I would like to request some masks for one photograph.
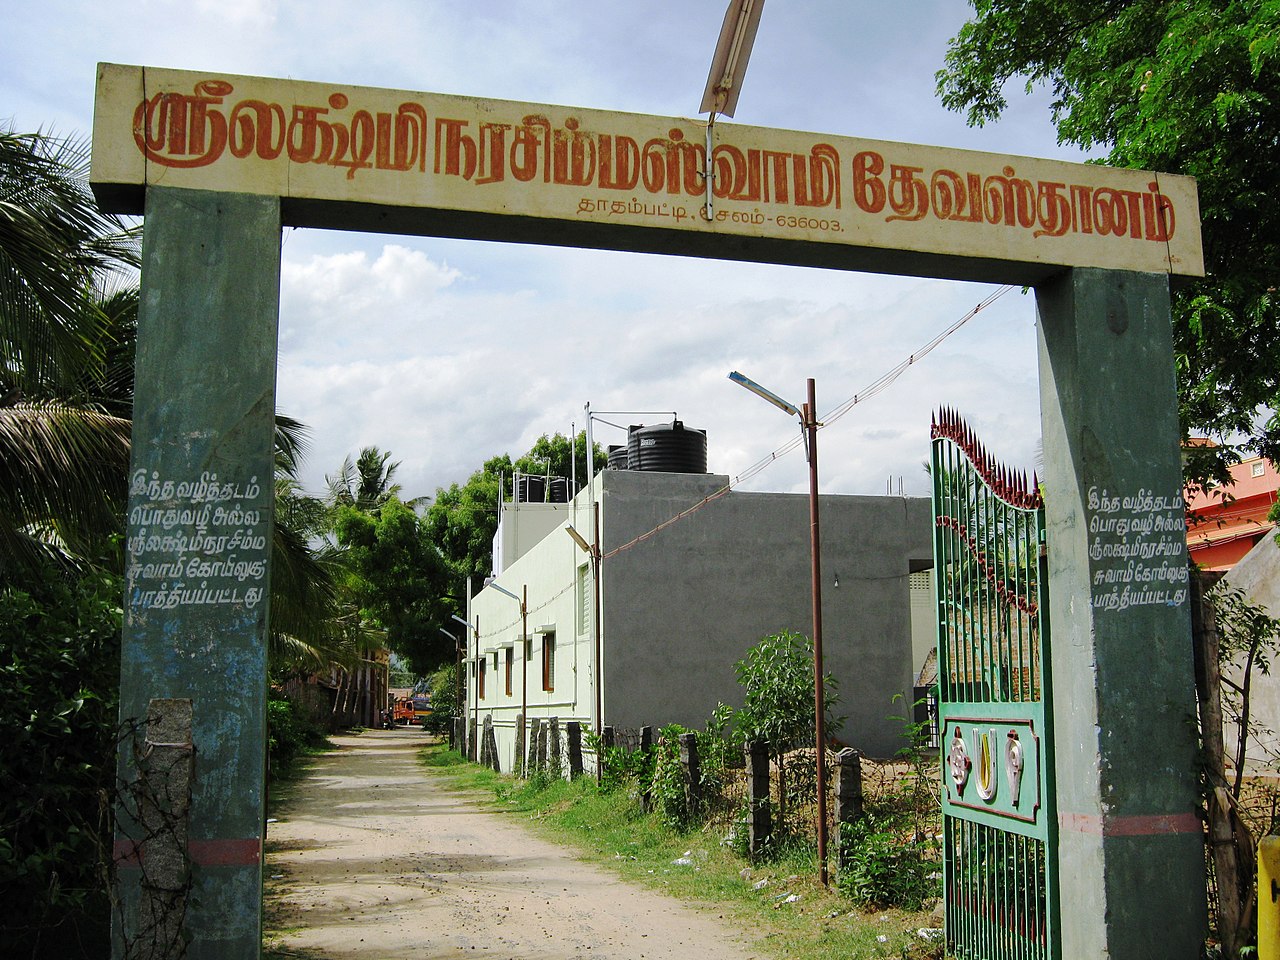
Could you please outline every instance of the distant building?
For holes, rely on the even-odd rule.
[[[504,503],[495,543],[495,584],[518,597],[528,596],[527,633],[521,635],[520,603],[489,585],[470,599],[469,620],[480,629],[468,637],[467,714],[480,728],[491,718],[502,770],[513,768],[517,715],[580,721],[586,731],[595,727],[596,695],[594,584],[590,559],[567,531],[570,526],[587,541],[592,540],[592,502],[598,503],[603,555],[599,587],[603,685],[599,689],[603,723],[621,730],[678,723],[702,729],[718,701],[740,706],[743,692],[733,666],[763,636],[784,630],[811,633],[811,581],[808,495],[727,491],[727,476],[607,469],[569,503]],[[933,642],[934,604],[911,593],[930,590],[928,577],[915,576],[932,567],[931,503],[923,498],[826,495],[820,498],[825,668],[838,679],[840,700],[832,712],[847,719],[836,737],[874,756],[890,756],[903,745],[901,716],[909,716],[913,680]]]
[[[1261,458],[1253,458],[1230,467],[1231,483],[1189,497],[1187,505],[1188,521],[1187,541],[1191,560],[1205,570],[1228,571],[1251,550],[1276,525],[1266,517],[1277,500],[1280,477],[1273,464]]]

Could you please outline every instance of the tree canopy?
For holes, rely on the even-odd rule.
[[[1198,179],[1207,276],[1174,288],[1174,333],[1183,435],[1203,433],[1218,441],[1220,447],[1196,447],[1188,464],[1188,480],[1225,479],[1225,466],[1246,450],[1280,460],[1280,318],[1275,295],[1280,276],[1280,207],[1270,195],[1280,178],[1280,1],[1264,0],[973,0],[975,14],[951,41],[944,68],[937,73],[938,91],[946,107],[966,112],[970,124],[981,125],[998,117],[1007,105],[1006,89],[1018,77],[1028,91],[1042,83],[1053,91],[1052,111],[1060,142],[1105,149],[1108,164],[1190,175]]]
[[[518,472],[532,475],[570,478],[575,475],[580,488],[591,474],[587,468],[585,431],[580,431],[574,441],[560,434],[541,436],[527,453],[513,461],[507,454],[490,458],[463,484],[439,489],[425,519],[429,535],[450,564],[460,584],[469,577],[482,578],[491,573],[492,540],[497,528],[497,509],[500,485],[506,498],[510,498],[513,473]],[[605,466],[608,457],[597,444],[594,451],[594,465],[597,470]],[[576,456],[576,470],[570,469]]]

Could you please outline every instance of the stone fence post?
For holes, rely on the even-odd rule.
[[[653,726],[642,726],[640,730],[640,749],[647,754],[651,754],[653,747]],[[642,785],[640,799],[641,809],[649,813],[652,809],[652,786],[651,782]]]
[[[864,812],[860,757],[860,752],[852,748],[844,748],[836,756],[836,812],[837,832],[843,824],[851,824],[862,818]],[[837,833],[838,867],[844,868],[844,846]]]
[[[700,768],[696,734],[692,733],[678,735],[680,762],[685,782],[685,791],[691,811],[700,810],[702,803]]]
[[[486,744],[485,744],[488,757],[488,765],[496,772],[501,772],[500,762],[496,742],[496,735],[491,716],[486,718],[485,732]]]
[[[536,745],[534,772],[539,773],[545,771],[547,764],[547,743],[550,726],[550,720],[542,719],[539,723]]]
[[[549,728],[549,759],[550,771],[554,777],[558,778],[562,777],[560,730],[558,717],[551,717]]]
[[[525,769],[527,756],[526,749],[525,733],[526,721],[523,713],[517,713],[515,720],[515,744],[514,765],[513,774],[524,778],[527,774]]]
[[[760,854],[768,843],[771,833],[771,815],[768,743],[764,741],[752,741],[745,744],[744,750],[748,768],[748,798],[749,802],[748,845],[749,854],[754,858]]]
[[[601,728],[601,734],[596,758],[597,772],[597,778],[601,779],[605,775],[607,766],[606,753],[616,745],[615,730],[612,725],[606,725]]]
[[[581,725],[579,721],[568,721],[565,726],[566,730],[569,776],[570,781],[583,775],[583,761]]]

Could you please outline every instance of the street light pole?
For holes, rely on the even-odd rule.
[[[522,758],[521,775],[527,777],[528,755],[526,747],[526,736],[529,724],[527,714],[527,673],[531,643],[528,638],[527,623],[527,604],[528,592],[526,583],[522,589],[522,596],[518,596],[494,581],[490,586],[495,590],[517,601],[520,605],[521,627],[520,635],[522,687],[522,713],[525,729],[520,738],[519,754]]]
[[[825,887],[829,882],[827,851],[827,820],[825,730],[825,705],[821,595],[821,566],[817,440],[816,395],[815,379],[809,378],[807,382],[807,400],[801,413],[807,436],[810,483],[811,564],[815,718],[817,800],[817,837],[820,880]]]
[[[527,735],[530,726],[527,714],[527,673],[531,650],[531,642],[528,635],[527,624],[527,584],[522,586],[522,597],[520,602],[521,622],[521,636],[520,641],[522,666],[521,670],[522,682],[522,705],[521,716],[523,720],[523,727],[521,733],[520,753],[521,757],[521,775],[527,778],[528,762]]]
[[[468,731],[467,724],[467,699],[466,695],[464,665],[470,658],[470,640],[473,633],[478,642],[479,632],[479,620],[478,615],[474,626],[467,620],[455,614],[451,614],[451,619],[463,626],[464,630],[464,636],[457,648],[457,669],[456,682],[458,714],[463,726],[462,737],[465,752],[465,742]],[[468,597],[470,593],[470,583],[468,579]]]
[[[799,417],[805,439],[810,478],[810,505],[812,624],[814,683],[817,811],[816,828],[820,879],[824,886],[829,884],[827,853],[828,830],[827,825],[825,731],[825,710],[821,602],[820,530],[819,519],[817,429],[821,425],[816,418],[816,387],[814,378],[807,379],[807,399],[802,407],[797,407],[737,371],[728,374],[731,380],[787,413]]]

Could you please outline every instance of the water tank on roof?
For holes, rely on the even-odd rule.
[[[569,479],[561,477],[553,477],[548,480],[548,502],[560,504],[569,502]]]
[[[527,503],[538,502],[544,502],[546,498],[546,482],[543,477],[526,475],[517,475],[515,486],[515,499],[519,502]]]
[[[630,427],[627,446],[628,469],[652,472],[703,474],[707,472],[707,438],[705,430],[686,428],[680,420],[669,423]]]
[[[626,444],[620,445],[609,445],[607,453],[608,458],[606,469],[613,470],[624,470],[628,469],[628,449]]]

